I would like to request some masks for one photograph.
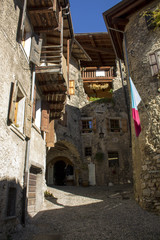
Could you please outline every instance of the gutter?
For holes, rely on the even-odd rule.
[[[22,206],[22,214],[21,221],[23,225],[24,226],[25,226],[26,220],[27,204],[27,194],[28,182],[29,166],[29,162],[30,146],[30,139],[27,138],[26,141],[26,146],[25,157],[24,172],[23,178],[24,180],[23,187]],[[35,78],[35,67],[36,66],[32,65],[32,71],[31,69],[32,77],[32,91],[30,97],[31,102],[33,103],[34,94]]]

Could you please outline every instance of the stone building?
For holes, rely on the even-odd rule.
[[[153,0],[148,1],[124,0],[104,13],[104,17],[108,31],[111,37],[117,58],[125,60],[126,67],[128,64],[128,73],[132,79],[140,95],[142,100],[138,107],[138,111],[139,111],[142,130],[138,138],[135,135],[134,125],[132,120],[132,149],[133,171],[135,195],[136,199],[143,208],[157,212],[160,212],[160,131],[159,133],[160,125],[160,87],[159,82],[160,60],[160,29],[154,23],[154,11],[159,11],[159,1]],[[128,82],[128,89],[129,87],[129,80]]]
[[[54,2],[51,0],[42,3],[42,1],[11,1],[7,0],[1,2],[0,15],[0,41],[1,45],[0,50],[1,61],[0,72],[1,80],[0,85],[1,89],[0,102],[0,107],[1,111],[0,118],[0,148],[1,153],[0,162],[0,239],[2,233],[8,234],[16,229],[19,224],[25,224],[26,218],[32,216],[42,208],[44,198],[45,184],[46,160],[46,146],[52,146],[53,127],[54,119],[59,119],[62,115],[68,87],[67,74],[67,62],[69,62],[69,51],[70,41],[73,37],[73,33],[71,17],[68,4],[68,1],[56,0]],[[84,54],[80,47],[76,42],[72,52],[75,52],[78,46],[78,52]]]
[[[67,98],[63,120],[55,120],[55,147],[48,150],[47,157],[47,183],[51,185],[80,185],[84,186],[93,185],[103,185],[132,182],[132,168],[130,142],[130,127],[128,117],[126,100],[124,92],[125,86],[122,85],[120,70],[118,63],[116,63],[113,49],[109,37],[107,33],[94,33],[90,34],[76,34],[75,38],[81,45],[91,58],[93,60],[89,61],[81,59],[80,66],[73,56],[70,62],[69,83],[70,81],[69,90],[70,95]]]

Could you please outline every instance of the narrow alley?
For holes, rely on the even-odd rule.
[[[119,239],[134,240],[160,240],[160,216],[155,215],[140,208],[133,198],[133,190],[130,184],[120,185],[108,187],[104,186],[87,187],[61,186],[54,188],[48,188],[49,192],[53,192],[54,196],[45,200],[45,208],[36,215],[34,217],[24,231],[20,231],[19,234],[14,236],[14,240],[83,240],[105,240],[109,239],[115,240]]]

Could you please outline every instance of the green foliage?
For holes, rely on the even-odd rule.
[[[46,190],[44,193],[44,197],[54,197],[53,194]]]
[[[143,15],[146,16],[151,16],[151,21],[148,21],[150,25],[154,26],[154,29],[158,29],[156,28],[160,27],[160,5],[158,5],[158,7],[154,10],[153,11],[149,10],[145,11]]]
[[[93,102],[96,101],[99,103],[114,103],[113,99],[111,98],[102,98],[90,97],[90,99],[89,100]]]

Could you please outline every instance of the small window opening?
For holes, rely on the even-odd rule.
[[[82,133],[88,133],[92,132],[92,120],[82,120]]]
[[[8,196],[7,211],[7,217],[15,216],[16,214],[16,193],[17,191],[15,187],[9,187]]]
[[[85,150],[85,156],[92,156],[92,148],[90,147],[86,147]]]
[[[108,152],[108,157],[109,167],[119,167],[119,159],[118,152]]]
[[[110,128],[111,132],[120,132],[120,127],[119,120],[117,119],[110,119]]]

